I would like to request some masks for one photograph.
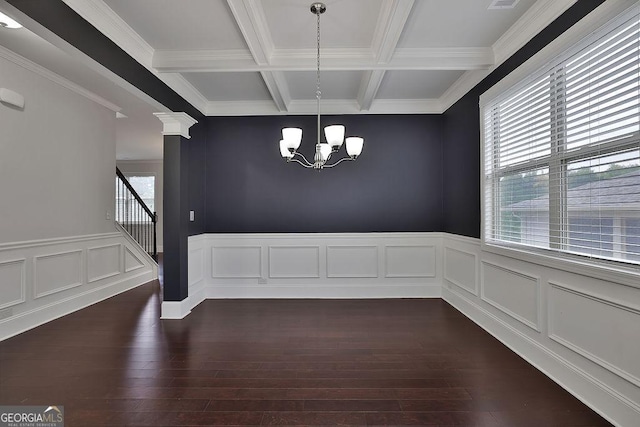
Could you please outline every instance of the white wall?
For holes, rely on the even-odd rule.
[[[25,109],[19,109],[0,103],[0,338],[1,340],[151,280],[157,277],[157,265],[114,224],[115,187],[115,112],[93,101],[86,91],[0,46],[0,86],[22,94],[25,99]]]
[[[157,238],[158,252],[163,252],[163,164],[162,160],[135,161],[131,160],[117,160],[117,167],[127,176],[134,175],[155,175],[155,208],[158,219],[156,234],[157,232]]]
[[[640,417],[640,273],[630,274],[593,270],[585,266],[577,268],[565,267],[557,260],[545,260],[519,254],[508,256],[492,250],[483,250],[480,240],[448,235],[443,243],[443,298],[610,421],[619,426],[637,426]]]
[[[25,99],[25,108],[21,110],[0,103],[0,198],[0,243],[12,242],[113,232],[115,153],[115,113],[108,109],[8,59],[14,57],[3,50],[0,54],[0,86],[22,94]],[[106,212],[110,212],[111,220],[106,219]]]

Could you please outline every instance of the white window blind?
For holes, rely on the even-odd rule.
[[[482,105],[484,158],[484,240],[492,244],[525,247],[640,265],[640,7],[635,7],[609,23],[590,37],[543,66],[527,78]]]

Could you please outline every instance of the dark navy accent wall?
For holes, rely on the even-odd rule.
[[[188,296],[188,201],[189,181],[188,172],[189,164],[187,139],[177,135],[166,135],[163,142],[164,162],[163,166],[164,182],[163,200],[164,224],[164,276],[163,299],[167,301],[181,301]]]
[[[444,113],[443,120],[444,187],[443,192],[444,215],[445,219],[444,230],[450,233],[479,238],[481,225],[480,206],[480,141],[479,96],[555,39],[602,3],[605,0],[580,0],[537,35]]]
[[[191,127],[189,131],[191,137],[185,144],[187,151],[188,163],[186,167],[189,179],[188,198],[188,210],[193,210],[195,214],[193,222],[189,221],[188,235],[193,235],[200,234],[206,231],[206,189],[207,179],[206,175],[207,161],[206,157],[207,141],[207,120],[201,119],[199,123]]]
[[[206,159],[206,232],[370,232],[441,231],[443,227],[442,191],[443,187],[441,117],[437,115],[352,115],[354,116],[324,117],[322,125],[341,123],[346,126],[347,134],[365,137],[364,154],[355,162],[344,162],[335,168],[318,171],[305,169],[296,164],[287,164],[279,152],[278,142],[281,138],[281,128],[290,126],[303,127],[303,140],[300,151],[312,160],[316,138],[316,116],[212,117],[207,119],[208,131]]]

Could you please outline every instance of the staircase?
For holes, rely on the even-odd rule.
[[[116,196],[115,219],[124,229],[153,259],[157,261],[157,253],[156,230],[157,218],[156,213],[151,211],[121,171],[116,166]]]

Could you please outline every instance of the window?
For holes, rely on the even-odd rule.
[[[481,106],[483,141],[483,213],[484,241],[489,244],[563,253],[640,265],[640,13],[636,5],[582,42],[546,64],[528,77],[489,99],[483,95]]]
[[[133,188],[144,202],[151,212],[155,212],[155,175],[127,175],[127,179]],[[121,222],[125,221],[125,217],[134,222],[140,221],[134,213],[134,198],[128,190],[119,184],[117,177],[116,179],[116,221]]]

